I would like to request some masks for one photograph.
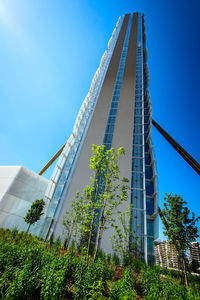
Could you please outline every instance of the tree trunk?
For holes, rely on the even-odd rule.
[[[186,265],[185,256],[183,252],[182,255],[182,259],[184,271],[185,283],[186,288],[188,288],[188,281],[186,269]]]
[[[90,224],[90,228],[88,242],[87,250],[86,259],[86,266],[88,262],[89,253],[92,237],[93,230],[95,218],[95,213],[96,209],[94,207],[93,212],[92,219]],[[96,202],[98,196],[99,188],[100,179],[99,175],[97,175],[98,173],[98,171],[96,175],[98,179],[97,182],[95,194],[94,202]]]
[[[86,261],[86,265],[88,261],[90,247],[91,243],[92,236],[94,223],[95,215],[95,209],[93,212],[92,219],[90,225],[90,229],[87,248]]]
[[[95,249],[94,258],[93,257],[94,262],[95,262],[98,250],[100,247],[101,240],[102,236],[103,227],[104,213],[105,208],[105,204],[104,202],[104,207],[103,207],[100,220],[99,225],[97,236],[97,241]]]
[[[26,233],[28,233],[28,232],[30,228],[31,224],[29,223]]]
[[[100,247],[101,240],[102,236],[102,228],[100,228],[99,231],[98,238],[96,246],[93,260],[94,260],[95,263],[97,255],[98,250]]]

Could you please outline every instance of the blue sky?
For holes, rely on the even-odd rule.
[[[71,134],[78,110],[88,91],[90,84],[119,16],[131,12],[139,11],[145,13],[149,72],[150,70],[150,91],[153,109],[153,118],[187,150],[196,160],[200,161],[199,115],[200,109],[199,93],[200,47],[200,27],[199,18],[200,4],[199,0],[153,1],[114,1],[60,0],[56,1],[48,0],[0,0],[0,95],[1,103],[0,136],[1,141],[0,154],[0,165],[22,165],[34,171],[38,172],[66,141]],[[189,209],[200,216],[200,184],[199,177],[163,138],[153,127],[152,135],[157,161],[160,207],[165,194],[171,192],[179,194],[188,202]],[[45,175],[48,179],[52,173],[52,168]],[[163,237],[160,224],[160,237]]]

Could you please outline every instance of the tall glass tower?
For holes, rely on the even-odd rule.
[[[103,55],[99,67],[94,76],[88,93],[81,107],[74,126],[73,132],[66,144],[61,154],[52,176],[46,195],[49,207],[41,233],[42,237],[48,237],[53,231],[55,236],[62,235],[62,219],[66,209],[69,209],[77,191],[81,192],[90,179],[89,159],[92,154],[91,148],[93,144],[105,144],[107,148],[124,146],[126,154],[120,162],[120,168],[121,176],[126,177],[130,180],[131,187],[129,195],[129,203],[120,207],[121,212],[126,211],[128,206],[133,205],[131,229],[138,238],[138,253],[147,263],[153,259],[153,242],[158,233],[158,205],[157,176],[151,136],[151,103],[148,90],[149,78],[147,63],[147,52],[145,44],[146,38],[145,32],[144,17],[141,13],[132,13],[120,17],[114,30],[107,49]],[[109,238],[113,230],[108,228],[102,239],[102,248],[106,251],[112,251]]]

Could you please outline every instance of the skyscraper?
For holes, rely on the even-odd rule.
[[[145,44],[146,37],[145,32],[144,17],[141,13],[125,14],[119,18],[108,45],[107,49],[103,55],[99,66],[92,81],[89,92],[84,100],[77,117],[73,131],[62,152],[51,179],[46,195],[49,206],[44,225],[41,231],[43,237],[49,236],[53,231],[55,236],[62,234],[62,219],[66,209],[70,208],[71,203],[77,191],[81,191],[90,180],[89,158],[92,154],[92,144],[105,144],[107,148],[114,147],[115,149],[121,146],[125,148],[126,155],[120,162],[119,166],[122,177],[126,177],[130,180],[131,188],[129,194],[129,204],[121,206],[120,211],[126,211],[128,206],[133,203],[131,230],[135,231],[138,238],[138,250],[145,261],[151,261],[153,254],[153,242],[158,233],[157,218],[158,211],[157,178],[153,148],[151,140],[151,103],[148,90],[149,78],[147,63],[147,52]],[[112,251],[109,237],[113,229],[108,229],[104,234],[101,247],[106,251]]]

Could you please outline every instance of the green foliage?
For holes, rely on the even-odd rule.
[[[150,267],[146,266],[146,270],[143,272],[141,284],[142,284],[143,294],[145,298],[150,300],[153,299],[175,299],[180,300],[184,299],[188,300],[199,299],[200,292],[199,287],[197,288],[190,288],[186,289],[183,285],[181,285],[172,277],[168,275],[163,277],[161,277],[160,272],[160,268],[156,267]],[[180,275],[177,271],[176,273],[180,276]]]
[[[85,255],[77,254],[77,249],[68,250],[62,257],[59,251],[55,251],[56,246],[49,247],[49,241],[42,241],[38,238],[30,235],[23,232],[19,233],[15,230],[6,230],[0,229],[0,299],[22,300],[29,299],[111,299],[135,299],[138,294],[144,299],[184,299],[188,300],[199,299],[200,289],[200,278],[189,275],[189,288],[180,285],[179,272],[171,272],[164,269],[162,273],[165,276],[160,276],[160,268],[152,266],[150,267],[132,260],[129,267],[123,268],[110,263],[110,256],[106,254],[106,260],[102,252],[96,262],[89,260],[87,266],[85,263]],[[115,257],[116,263],[119,264],[119,258]]]
[[[136,298],[136,294],[135,287],[136,287],[135,282],[133,278],[133,275],[130,268],[125,268],[122,278],[115,282],[112,287],[111,290],[111,299],[115,300],[122,299],[132,300],[133,299],[138,299]]]
[[[119,257],[115,252],[112,257],[112,261],[117,267],[120,263],[120,258]]]
[[[196,224],[200,217],[196,218],[195,217],[194,213],[192,213],[192,217],[190,219],[190,211],[187,206],[187,202],[183,201],[183,198],[177,195],[173,196],[170,193],[163,199],[167,201],[164,204],[164,210],[160,211],[160,215],[164,225],[165,229],[164,233],[168,238],[169,242],[173,244],[175,247],[183,264],[185,277],[185,283],[187,288],[188,282],[187,278],[186,267],[187,262],[185,257],[185,251],[190,247],[191,243],[196,240],[199,236],[198,231]]]
[[[50,237],[49,242],[50,247],[52,247],[54,244],[54,233],[52,233]]]
[[[103,282],[105,282],[106,275],[104,271],[104,266],[103,262],[99,259],[98,258],[97,262],[89,264],[88,265],[84,270],[84,272],[80,278],[76,281],[75,286],[75,299],[88,299],[88,295],[89,296],[91,297],[92,291],[96,291],[100,296],[104,289]],[[93,299],[95,298],[90,298]]]
[[[69,257],[66,256],[62,258],[55,258],[51,260],[49,264],[45,265],[45,266],[42,270],[42,278],[41,293],[42,299],[49,300],[54,299],[58,299],[58,300],[62,298],[67,294],[68,290],[68,288],[66,284],[68,279],[67,277],[70,266]]]
[[[61,240],[59,236],[56,240],[54,246],[55,244],[55,248],[58,252],[60,250],[61,246]]]
[[[143,269],[144,263],[141,262],[141,261],[133,259],[131,265],[132,268],[135,273],[138,273]]]
[[[85,187],[82,194],[77,193],[72,204],[71,210],[66,211],[66,213],[63,219],[63,224],[65,228],[65,235],[68,241],[66,246],[67,248],[72,239],[79,240],[79,244],[85,247],[87,247],[86,262],[88,261],[89,255],[92,245],[92,236],[95,231],[97,233],[96,242],[94,253],[94,261],[97,257],[97,254],[100,247],[102,236],[105,229],[115,222],[114,214],[117,214],[116,209],[122,202],[127,200],[127,191],[128,187],[127,185],[128,181],[126,178],[120,179],[118,163],[119,158],[125,153],[123,148],[120,148],[116,151],[112,148],[107,151],[105,145],[100,146],[92,145],[93,156],[90,159],[90,168],[92,172],[90,179],[90,184]]]
[[[191,242],[195,241],[199,237],[198,232],[198,227],[194,224],[198,221],[200,217],[196,218],[195,217],[194,213],[192,213],[192,218],[189,217],[190,211],[187,206],[187,202],[182,200],[184,199],[178,195],[172,196],[170,192],[164,199],[167,202],[164,202],[164,208],[161,212],[161,218],[165,227],[164,233],[168,238],[169,242],[170,242],[176,246],[177,251],[181,252],[186,250],[190,246]]]
[[[31,225],[38,221],[43,214],[44,214],[43,211],[45,204],[44,200],[42,199],[40,200],[36,200],[32,203],[31,207],[28,211],[25,217],[24,218],[25,222],[29,225],[27,231],[27,233]]]

